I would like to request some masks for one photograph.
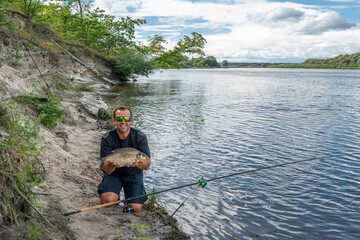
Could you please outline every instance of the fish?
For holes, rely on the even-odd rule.
[[[121,148],[114,150],[111,154],[105,157],[100,158],[103,162],[110,161],[116,163],[116,166],[127,166],[134,162],[138,162],[136,161],[149,159],[149,156],[148,156],[144,153],[134,148]]]

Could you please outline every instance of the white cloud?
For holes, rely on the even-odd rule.
[[[205,54],[215,56],[218,60],[227,59],[246,61],[271,61],[271,59],[303,58],[332,56],[339,54],[360,51],[360,31],[355,22],[349,21],[338,13],[323,6],[308,5],[288,2],[269,2],[265,0],[241,0],[208,2],[204,1],[198,2],[192,2],[184,0],[97,0],[95,4],[109,13],[120,16],[129,16],[135,18],[143,18],[150,17],[158,21],[154,24],[145,25],[137,28],[137,34],[139,41],[147,38],[142,34],[151,34],[156,33],[164,35],[169,40],[169,46],[173,46],[178,39],[182,37],[181,32],[184,30],[201,32],[207,40]],[[341,4],[330,7],[342,7]]]
[[[322,14],[321,14],[315,18],[308,18],[302,23],[300,28],[299,31],[300,33],[314,35],[318,35],[331,30],[346,30],[352,27],[356,27],[356,23],[350,22],[345,19],[339,14],[335,12],[327,12]]]
[[[297,21],[301,19],[304,15],[305,13],[302,11],[291,8],[285,7],[281,7],[273,10],[267,14],[267,19],[274,21],[280,21],[284,20],[289,21]]]

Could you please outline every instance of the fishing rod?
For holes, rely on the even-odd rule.
[[[192,186],[196,185],[204,187],[209,182],[231,177],[255,172],[263,170],[286,166],[295,164],[305,162],[320,160],[333,157],[339,157],[350,154],[340,154],[338,155],[331,155],[320,157],[301,160],[285,163],[275,165],[267,166],[250,170],[235,173],[218,177],[212,178],[205,181],[203,177],[197,182],[179,186],[159,191],[141,195],[138,196],[112,202],[91,207],[70,212],[64,214],[64,216],[68,216],[74,214],[91,210],[118,204],[122,202],[126,205],[129,201],[140,198],[171,191]],[[182,202],[178,208],[171,216],[173,216],[184,203],[195,191],[186,199],[186,200]],[[356,153],[352,154],[353,155]]]

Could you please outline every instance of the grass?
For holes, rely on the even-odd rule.
[[[148,203],[148,208],[151,209],[155,209],[155,204],[157,203],[158,199],[158,194],[152,194],[154,195],[150,195],[148,198],[147,205]],[[154,186],[153,185],[152,193],[155,193],[156,191]]]
[[[86,91],[92,92],[94,89],[95,88],[87,84],[83,84],[85,85],[82,85],[81,90]]]
[[[34,195],[31,189],[43,180],[37,169],[35,167],[40,163],[36,156],[42,154],[43,147],[38,142],[39,122],[33,118],[25,117],[18,112],[15,102],[11,102],[7,104],[1,104],[0,118],[1,128],[6,130],[9,136],[7,137],[0,138],[0,181],[9,191],[3,191],[0,195],[0,199],[5,205],[7,207],[8,213],[4,218],[19,226],[18,215],[19,210],[26,210],[27,205],[23,199],[16,196],[16,194],[8,194],[11,188],[6,183],[10,181],[15,183],[15,185],[28,199],[32,199]]]
[[[60,101],[54,98],[49,96],[48,98],[42,98],[29,95],[20,95],[16,97],[16,100],[21,103],[26,103],[30,104],[37,110],[39,114],[39,118],[41,123],[48,128],[52,128],[54,127],[59,123],[66,112],[62,107],[61,109]]]

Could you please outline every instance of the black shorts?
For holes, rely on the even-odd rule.
[[[126,177],[120,177],[109,174],[104,173],[102,181],[98,186],[98,191],[99,195],[106,192],[113,192],[119,195],[122,188],[124,188],[125,198],[126,199],[146,194],[143,182],[143,173],[139,173],[132,176]],[[148,198],[146,195],[145,197],[137,198],[129,201],[129,203],[136,203],[143,204]]]

